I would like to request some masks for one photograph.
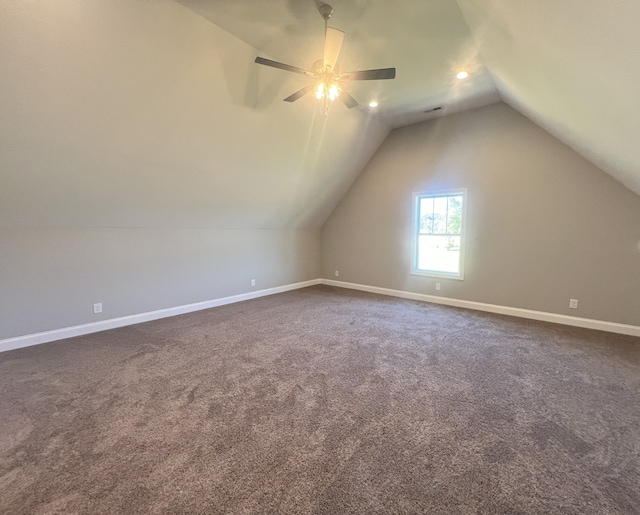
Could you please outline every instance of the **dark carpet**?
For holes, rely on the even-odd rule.
[[[87,513],[284,513],[577,514],[640,513],[640,339],[338,289],[318,286],[181,316],[0,354],[0,512],[4,514]]]

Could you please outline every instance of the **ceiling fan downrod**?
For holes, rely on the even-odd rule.
[[[328,19],[332,17],[333,12],[333,8],[330,4],[324,3],[323,3],[318,6],[318,11],[324,20],[325,24],[325,36],[327,31],[328,25]]]
[[[317,100],[324,100],[326,112],[330,103],[339,98],[347,108],[352,109],[360,104],[343,88],[342,84],[349,81],[376,80],[391,79],[395,78],[395,68],[374,69],[342,73],[338,73],[337,62],[345,33],[341,30],[328,26],[328,19],[333,15],[333,7],[321,0],[315,0],[318,12],[325,21],[325,40],[323,58],[318,60],[312,65],[313,69],[309,70],[264,58],[259,56],[255,58],[255,63],[305,75],[314,79],[316,84],[309,84],[283,100],[287,102],[294,102],[310,93],[315,93]]]

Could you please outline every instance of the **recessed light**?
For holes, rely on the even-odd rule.
[[[371,100],[368,105],[373,108],[378,107],[379,103],[375,100]]]
[[[458,72],[456,76],[457,79],[462,80],[467,78],[469,74],[468,73],[467,71],[461,70],[463,71]]]

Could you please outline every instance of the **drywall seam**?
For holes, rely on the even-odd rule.
[[[476,310],[560,324],[598,330],[620,334],[640,337],[640,326],[630,325],[590,319],[552,313],[465,300],[430,295],[404,291],[326,279],[320,279],[321,284],[408,299]]]
[[[173,316],[230,304],[320,284],[320,279],[312,280],[285,285],[216,299],[169,308],[109,319],[96,322],[63,328],[0,340],[0,352],[3,352],[20,348],[93,333]]]

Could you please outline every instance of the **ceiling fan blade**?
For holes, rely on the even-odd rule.
[[[383,69],[378,69],[359,71],[351,72],[340,74],[339,79],[342,80],[373,80],[394,79],[396,74],[396,68],[385,68]]]
[[[351,109],[358,106],[359,104],[349,93],[344,90],[342,90],[339,97],[342,102],[350,109]]]
[[[334,68],[339,55],[345,34],[343,31],[331,27],[327,27],[325,38],[324,55],[324,63],[325,67],[330,66],[332,71]]]
[[[294,102],[302,97],[307,94],[312,92],[314,90],[315,84],[311,84],[307,86],[294,93],[288,97],[284,99],[284,101],[289,102]]]
[[[293,66],[282,63],[264,58],[260,57],[256,57],[255,63],[280,69],[287,71],[304,74],[313,77],[314,75],[312,72]]]

